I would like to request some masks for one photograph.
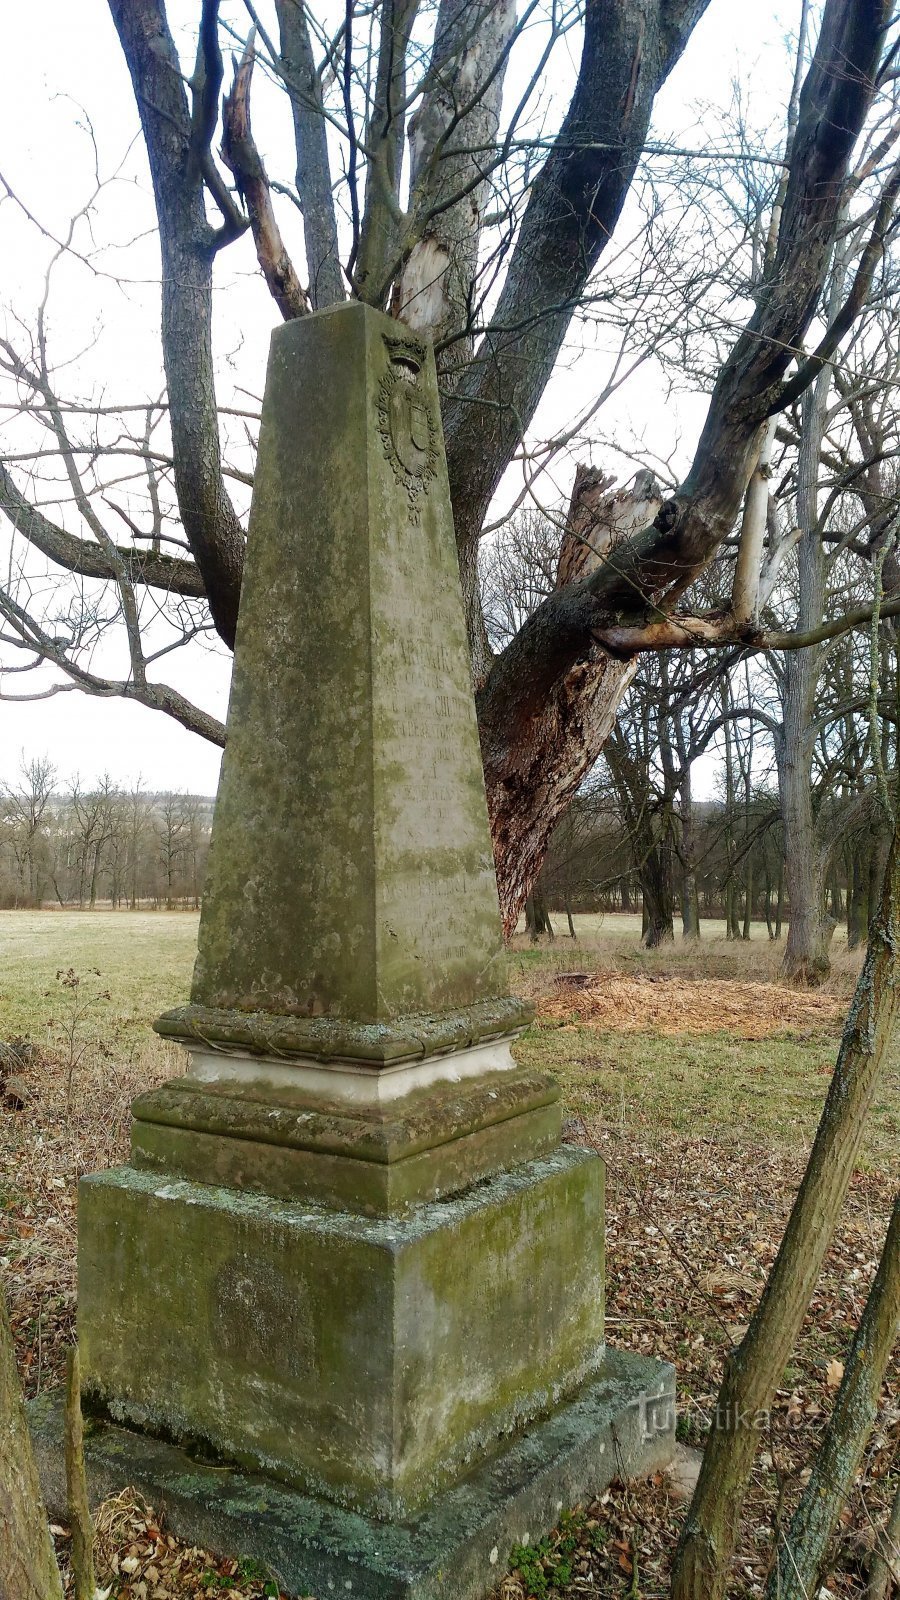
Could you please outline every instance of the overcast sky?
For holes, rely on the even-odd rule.
[[[50,315],[53,349],[81,396],[142,400],[160,393],[158,258],[149,189],[130,82],[104,0],[43,0],[5,8],[6,72],[0,107],[0,170],[47,230],[58,232],[91,191],[93,156],[81,109],[90,118],[105,175],[123,162],[121,180],[105,192],[92,226],[108,276],[99,276],[74,263],[56,277]],[[141,776],[150,788],[215,792],[219,751],[158,713],[122,702],[69,694],[16,706],[0,701],[0,782],[13,780],[21,756],[50,754],[62,779],[78,771],[86,780],[105,770],[123,784]],[[736,76],[746,86],[756,124],[781,117],[790,65],[786,39],[796,26],[799,0],[713,0],[657,105],[658,126],[686,144],[703,146],[714,119],[707,107],[728,105]],[[257,274],[250,244],[246,239],[220,257],[216,302],[217,349],[222,363],[222,385],[260,392],[274,307]],[[647,373],[610,401],[602,416],[602,432],[620,436],[648,431],[684,465],[705,412],[704,396],[687,394],[661,402],[655,381]],[[0,203],[0,323],[13,335],[17,318],[32,322],[50,247],[11,202]],[[566,423],[597,393],[597,352],[570,352],[536,419],[537,438]],[[231,662],[223,650],[195,648],[182,663],[165,668],[167,679],[217,715],[224,716]],[[253,119],[261,145],[282,152],[283,176],[290,176],[291,154],[287,109],[272,98]],[[168,8],[175,21],[191,22],[199,1],[176,0]],[[564,499],[572,468],[567,461],[545,495]],[[0,413],[0,448],[14,449],[9,426]],[[303,253],[287,222],[289,241],[298,261]],[[242,16],[236,0],[224,14]]]

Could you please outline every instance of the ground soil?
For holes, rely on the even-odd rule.
[[[646,956],[619,930],[544,950],[518,949],[511,960],[517,988],[538,1001],[539,1021],[517,1048],[523,1058],[559,1072],[567,1101],[566,1138],[595,1147],[608,1163],[608,1335],[611,1343],[665,1357],[678,1368],[681,1440],[688,1449],[701,1447],[726,1351],[743,1333],[776,1250],[824,1094],[857,959],[843,956],[836,981],[825,992],[797,993],[776,981],[777,959],[762,940],[746,951],[718,946]],[[130,936],[128,916],[16,918],[0,914],[0,1037],[28,1037],[13,1096],[0,1097],[0,1276],[8,1298],[23,1382],[29,1395],[59,1382],[74,1315],[77,1178],[125,1158],[132,1094],[179,1071],[179,1055],[149,1033],[151,1016],[186,993],[197,925],[192,917],[141,916]],[[856,1175],[797,1350],[782,1380],[769,1430],[762,1436],[729,1595],[735,1600],[761,1595],[777,1530],[807,1474],[880,1250],[898,1167],[900,1119],[895,1068],[871,1123],[863,1166]],[[662,1600],[685,1496],[666,1474],[613,1488],[587,1507],[573,1508],[555,1535],[529,1551],[514,1552],[494,1600],[571,1600],[583,1596]],[[213,1594],[251,1600],[278,1593],[277,1577],[182,1546],[168,1534],[156,1511],[123,1494],[99,1518],[99,1568],[104,1583],[125,1600],[180,1600]],[[867,1556],[886,1507],[900,1439],[900,1374],[894,1367],[884,1391],[878,1423],[829,1565],[826,1589],[840,1600],[863,1596]],[[587,971],[586,987],[556,981],[564,971]],[[68,1538],[58,1530],[58,1548],[65,1565]]]

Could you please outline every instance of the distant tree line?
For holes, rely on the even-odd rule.
[[[0,907],[38,908],[47,904],[85,908],[108,906],[118,909],[198,907],[200,902],[214,801],[188,793],[151,793],[138,784],[130,788],[118,787],[107,774],[87,785],[77,778],[59,787],[53,765],[45,758],[23,759],[17,780],[0,791]]]

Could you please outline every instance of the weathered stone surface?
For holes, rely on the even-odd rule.
[[[348,1594],[358,1600],[482,1600],[496,1585],[515,1545],[539,1539],[558,1519],[560,1512],[600,1493],[614,1475],[635,1476],[662,1468],[672,1457],[675,1438],[674,1375],[670,1366],[630,1353],[609,1351],[594,1379],[546,1419],[506,1441],[473,1472],[433,1501],[420,1515],[400,1523],[384,1524],[227,1466],[203,1464],[171,1444],[108,1426],[95,1427],[86,1442],[87,1469],[93,1503],[131,1483],[155,1505],[165,1504],[168,1525],[181,1537],[222,1554],[244,1554],[271,1564],[286,1592],[294,1596]],[[31,1404],[31,1424],[49,1515],[65,1518],[61,1407],[51,1394]]]
[[[377,1219],[270,1200],[124,1168],[82,1180],[79,1222],[79,1336],[85,1396],[117,1419],[176,1439],[205,1440],[224,1456],[371,1514],[401,1518],[414,1512],[496,1444],[502,1434],[548,1411],[597,1369],[603,1355],[603,1165],[592,1153],[566,1148],[397,1219]]]
[[[506,994],[500,925],[439,415],[432,351],[384,315],[358,302],[284,325],[273,334],[257,461],[224,761],[215,815],[192,996],[195,1005],[234,1011],[383,1023],[411,1013],[459,1010]]]
[[[513,996],[503,996],[459,1009],[400,1016],[390,1022],[361,1022],[350,1019],[326,1017],[306,1018],[222,1009],[192,1004],[175,1008],[159,1017],[153,1027],[163,1036],[201,1044],[216,1043],[235,1045],[262,1055],[301,1056],[323,1060],[357,1060],[377,1065],[418,1060],[438,1051],[459,1050],[490,1040],[501,1039],[521,1030],[533,1018],[533,1006]]]
[[[446,1084],[406,1095],[401,1101],[357,1109],[337,1105],[303,1091],[302,1076],[292,1069],[297,1085],[208,1084],[188,1076],[139,1097],[133,1104],[132,1159],[135,1166],[207,1183],[268,1194],[283,1199],[304,1199],[368,1214],[392,1214],[458,1191],[492,1174],[552,1151],[559,1143],[561,1124],[558,1084],[550,1075],[523,1070],[497,1073],[455,1085]]]

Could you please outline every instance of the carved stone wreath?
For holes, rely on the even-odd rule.
[[[418,520],[421,498],[436,473],[438,464],[438,425],[430,398],[418,381],[426,357],[426,346],[414,338],[383,336],[390,364],[379,385],[378,406],[379,430],[385,454],[398,484],[406,490],[413,519]]]

